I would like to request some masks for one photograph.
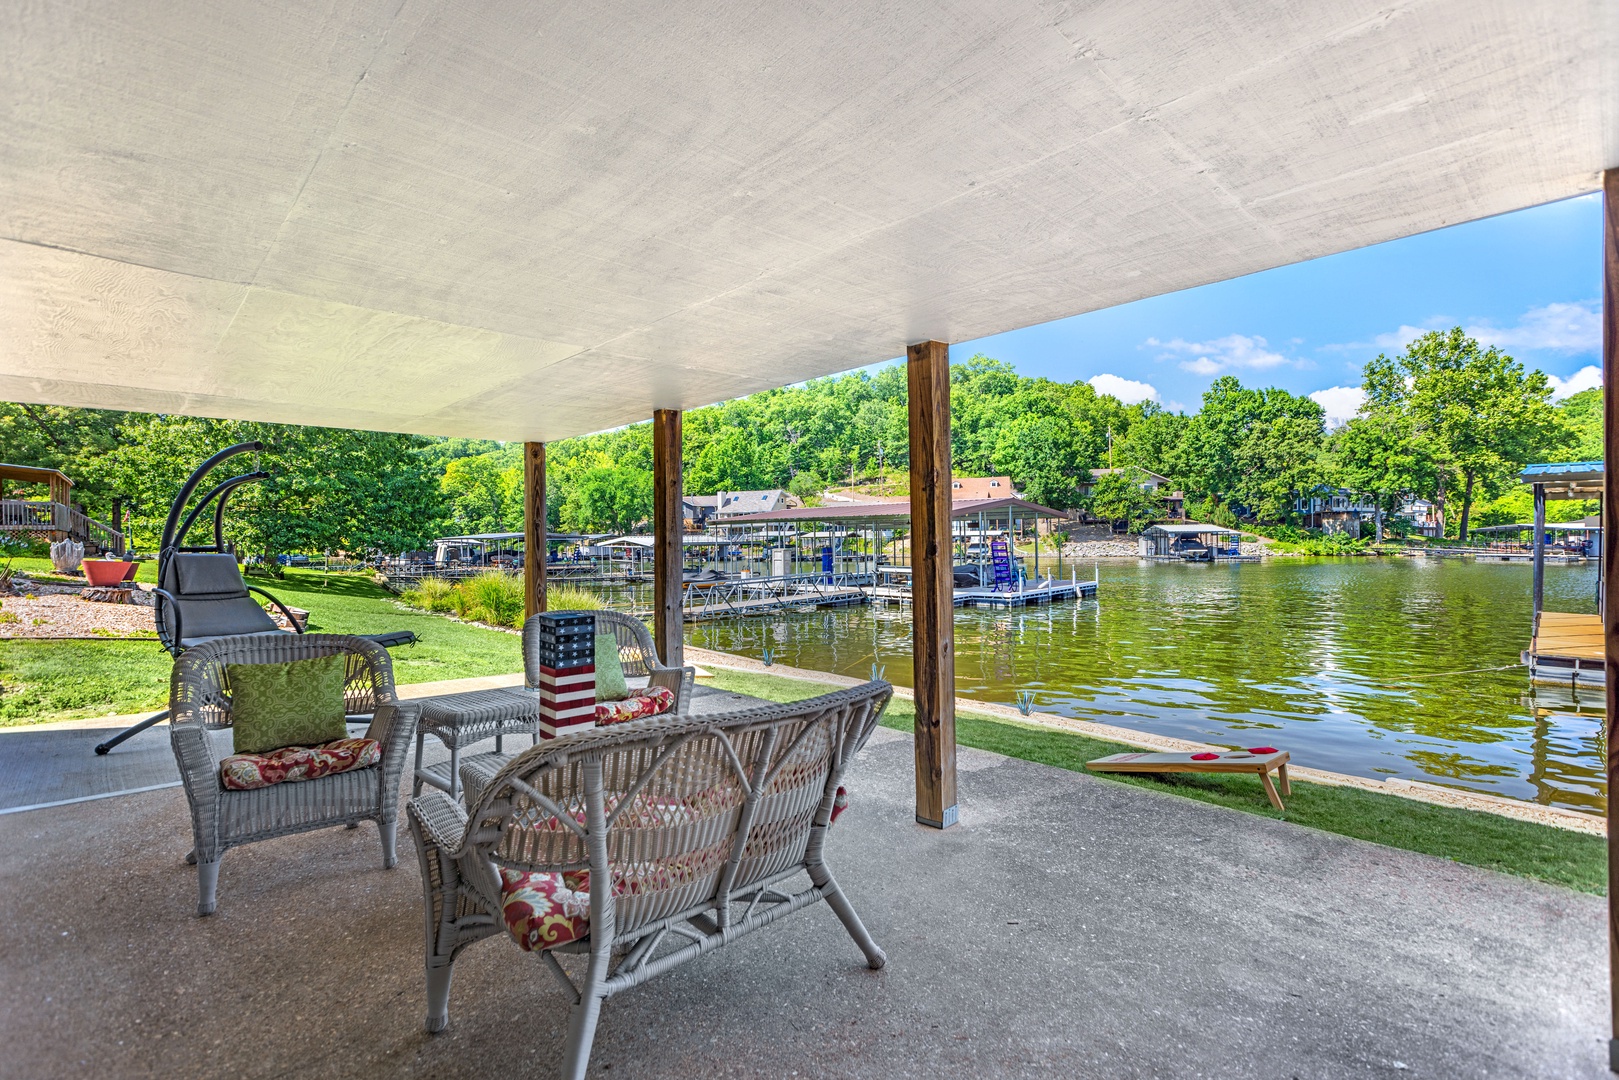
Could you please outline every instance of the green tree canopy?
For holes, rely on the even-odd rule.
[[[1397,414],[1411,441],[1434,463],[1431,492],[1424,492],[1442,511],[1448,494],[1461,486],[1462,505],[1458,535],[1466,540],[1472,504],[1481,492],[1489,498],[1501,494],[1524,464],[1570,442],[1571,433],[1549,402],[1550,386],[1541,371],[1526,372],[1521,364],[1492,347],[1487,350],[1457,327],[1423,334],[1395,358],[1381,354],[1365,366],[1366,415]]]

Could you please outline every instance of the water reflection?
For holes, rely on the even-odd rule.
[[[1529,628],[1529,573],[1525,566],[1420,559],[1290,559],[1235,566],[1103,564],[1101,600],[1016,611],[961,610],[956,615],[958,688],[962,694],[1014,705],[1018,689],[1032,690],[1039,709],[1150,731],[1234,745],[1274,739],[1287,745],[1299,764],[1373,777],[1396,776],[1601,813],[1605,803],[1600,694],[1531,685],[1517,660]],[[694,625],[687,632],[695,645],[757,656],[768,645],[779,662],[866,677],[876,662],[899,684],[910,680],[910,614],[897,608],[856,608]],[[1595,566],[1547,567],[1548,607],[1569,611],[1594,611]]]

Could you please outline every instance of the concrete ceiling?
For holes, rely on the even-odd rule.
[[[655,407],[688,408],[889,358],[918,339],[965,340],[1589,191],[1619,158],[1619,8],[1612,3],[1511,0],[1133,0],[1051,3],[1023,0],[624,3],[409,0],[54,0],[4,5],[0,20],[5,136],[0,142],[0,399],[486,437],[553,439],[641,420]]]

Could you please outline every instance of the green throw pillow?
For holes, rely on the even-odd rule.
[[[619,701],[627,698],[629,693],[615,635],[609,633],[595,635],[595,657],[596,701]]]
[[[274,664],[227,664],[227,681],[230,688],[234,753],[259,753],[291,746],[308,747],[346,738],[344,686],[347,654]]]

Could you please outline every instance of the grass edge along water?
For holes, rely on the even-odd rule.
[[[1081,773],[1105,783],[1120,783],[1375,843],[1541,881],[1586,893],[1606,895],[1606,839],[1477,811],[1438,806],[1354,788],[1329,786],[1294,780],[1286,812],[1271,808],[1257,778],[1245,775],[1168,774],[1148,775],[1087,773],[1084,761],[1137,748],[1105,740],[971,713],[957,713],[957,741],[961,745]],[[827,692],[827,685],[788,677],[715,668],[709,681],[720,688],[778,701],[793,701]],[[913,732],[915,706],[908,700],[894,698],[881,720],[882,726],[905,733]]]

